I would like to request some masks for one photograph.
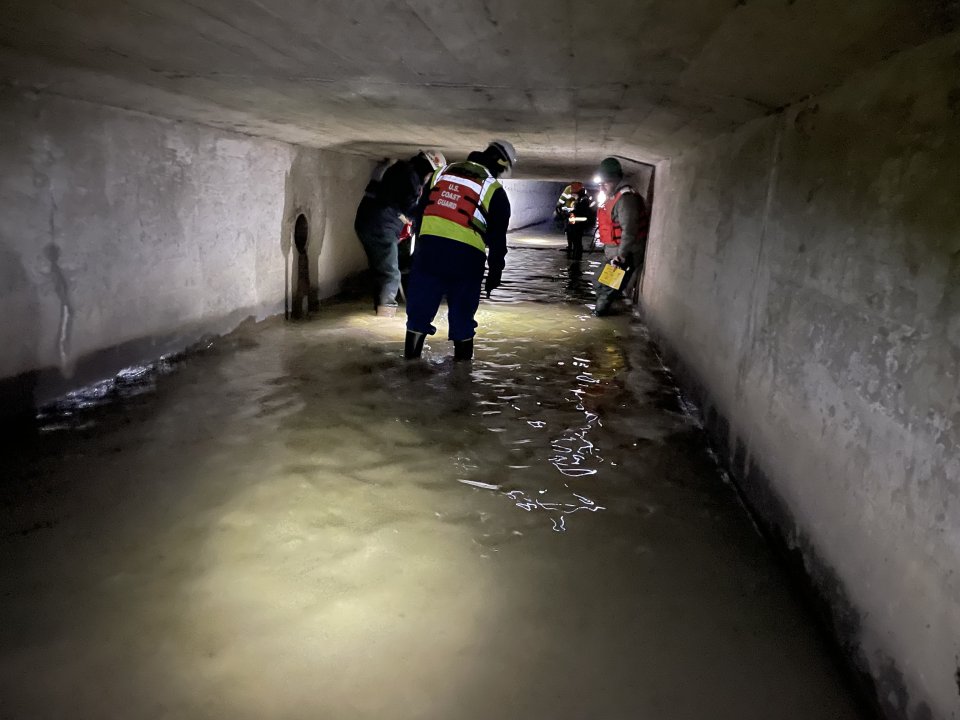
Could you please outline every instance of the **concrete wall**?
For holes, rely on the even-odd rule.
[[[516,180],[506,179],[503,183],[511,204],[511,213],[510,230],[518,229],[551,220],[553,215],[557,200],[566,183],[529,180]]]
[[[642,294],[649,319],[686,371],[746,495],[812,580],[842,642],[865,674],[887,718],[960,718],[960,241],[960,35],[955,34],[889,60],[834,91],[658,166],[651,245]]]
[[[647,201],[652,191],[652,182],[654,178],[655,167],[651,165],[641,165],[630,168],[629,166],[625,168],[625,177],[639,193],[641,193]]]
[[[0,316],[0,388],[6,413],[33,400],[47,400],[71,387],[112,374],[121,367],[185,347],[203,335],[228,331],[249,315],[258,318],[284,311],[297,252],[291,252],[292,226],[298,212],[306,213],[311,225],[310,266],[323,296],[336,292],[341,277],[366,265],[352,228],[353,213],[371,166],[366,160],[288,145],[50,96],[20,93],[0,89]]]

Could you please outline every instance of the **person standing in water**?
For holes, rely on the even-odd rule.
[[[507,250],[506,238],[511,212],[509,200],[499,180],[511,171],[517,160],[516,151],[508,141],[495,140],[484,150],[471,153],[465,162],[455,163],[434,173],[421,205],[422,216],[411,270],[407,303],[407,327],[404,356],[408,359],[420,358],[426,337],[437,332],[432,323],[445,296],[449,309],[449,338],[454,344],[454,359],[471,360],[473,355],[476,324],[474,317],[479,305],[485,265],[488,269],[485,289],[488,297],[500,283]]]

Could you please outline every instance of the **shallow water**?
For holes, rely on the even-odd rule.
[[[167,361],[69,399],[43,416],[41,433],[10,452],[3,492],[3,577],[0,595],[4,632],[0,662],[0,718],[502,718],[843,719],[857,716],[823,641],[718,470],[640,323],[589,316],[589,254],[578,278],[540,233],[516,233],[503,288],[481,306],[475,363],[453,364],[450,343],[434,337],[421,363],[402,362],[403,319],[376,319],[361,302],[328,305],[308,323],[272,321],[245,328],[192,356]]]

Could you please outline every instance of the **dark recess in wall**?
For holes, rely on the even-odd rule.
[[[297,251],[296,259],[297,265],[297,272],[291,312],[291,318],[300,319],[306,316],[309,312],[310,285],[309,268],[309,259],[307,253],[309,238],[309,227],[307,219],[301,212],[296,219],[294,229],[294,244]]]
[[[304,214],[300,213],[296,218],[294,232],[294,240],[295,246],[299,253],[304,254],[306,251],[308,240],[308,222]]]

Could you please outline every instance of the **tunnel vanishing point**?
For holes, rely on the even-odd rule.
[[[668,572],[625,591],[636,563],[572,549],[604,521],[592,489],[566,484],[581,511],[563,541],[504,523],[498,561],[517,563],[512,585],[485,565],[467,580],[451,573],[475,562],[457,543],[499,512],[484,494],[546,458],[503,459],[503,477],[482,477],[484,439],[464,451],[449,446],[461,420],[523,407],[515,382],[562,382],[536,364],[553,352],[612,387],[646,363],[664,362],[719,463],[715,482],[725,473],[813,621],[866,714],[890,720],[960,719],[960,4],[954,0],[704,0],[697,2],[554,2],[401,0],[293,2],[151,0],[6,0],[0,10],[0,413],[4,426],[4,628],[0,651],[0,717],[218,717],[214,697],[236,717],[296,717],[265,700],[274,691],[314,709],[322,692],[345,702],[320,717],[467,717],[485,695],[464,683],[522,684],[546,666],[559,686],[623,701],[607,714],[522,704],[519,689],[486,717],[727,718],[722,707],[694,709],[711,683],[691,676],[684,696],[651,694],[645,706],[606,686],[634,674],[670,684],[656,658],[672,657],[680,674],[696,654],[722,669],[735,650],[709,640],[686,656],[664,638],[617,651],[652,654],[642,664],[600,672],[612,646],[581,639],[566,653],[551,635],[497,622],[464,624],[468,605],[476,618],[547,606],[517,589],[534,558],[582,557],[594,615],[634,614],[625,598],[649,599]],[[521,156],[507,187],[515,230],[547,220],[563,184],[592,178],[602,157],[617,156],[648,200],[652,226],[633,320],[524,314],[523,305],[484,305],[473,377],[448,376],[438,335],[434,360],[401,368],[402,320],[380,322],[348,294],[367,261],[353,229],[354,212],[376,162],[435,147],[457,161],[497,136],[510,140]],[[202,525],[197,508],[242,480],[206,464],[236,452],[255,465],[268,456],[308,485],[317,481],[300,455],[331,471],[365,457],[363,442],[348,456],[337,442],[360,429],[346,402],[368,406],[370,428],[398,422],[410,436],[377,462],[390,463],[423,445],[423,472],[461,472],[478,482],[428,493],[462,524],[392,524],[405,561],[386,565],[352,604],[350,563],[375,556],[372,548],[304,566],[278,586],[240,567],[241,545],[223,541],[193,555],[183,543]],[[275,603],[317,603],[315,581],[346,628],[353,614],[398,605],[370,600],[406,573],[407,602],[446,598],[412,644],[397,638],[418,608],[405,609],[371,641],[370,623],[349,637],[316,620],[333,668],[357,665],[356,686],[327,673],[309,685],[311,655],[304,650],[291,674],[244,673],[271,646],[280,658],[312,634],[308,624],[216,625],[233,611],[212,613],[200,630],[177,632],[211,596],[233,598],[240,618],[256,586]],[[113,425],[52,430],[39,421],[73,393],[121,384],[140,368],[178,367],[183,358],[181,395],[158,388],[129,450]],[[176,412],[202,427],[240,422],[252,403],[286,414],[268,384],[305,402],[317,425],[340,417],[331,435],[302,422],[265,439],[212,450],[174,433]],[[366,502],[435,515],[428,501],[404,494],[424,475],[384,473],[382,483],[412,483],[394,497],[333,481],[318,504],[346,530],[297,538],[344,549]],[[292,494],[246,491],[251,510],[216,515],[223,533],[296,521],[290,499],[307,485],[290,485]],[[738,690],[750,717],[794,718],[784,707],[759,707],[768,678],[792,673],[797,644],[785,641]],[[470,673],[454,659],[441,710],[391,678],[387,655],[407,672],[441,672],[439,658],[474,658]],[[732,630],[766,612],[761,580],[742,580],[737,623],[718,606],[715,624]],[[512,287],[523,287],[549,255],[533,243],[506,256]],[[514,674],[477,659],[499,631],[524,647]],[[149,504],[133,489],[176,455],[194,486],[182,497],[156,471]],[[624,445],[623,483],[646,488],[643,442]],[[588,432],[631,433],[584,402]],[[337,340],[351,352],[376,358],[364,371],[335,364]],[[726,537],[690,521],[696,542],[723,550]],[[126,551],[147,546],[156,549],[141,576]],[[157,640],[136,656],[122,627]],[[152,711],[136,705],[133,687],[157,690]],[[582,597],[564,584],[565,610],[580,618]],[[203,661],[169,676],[190,644]],[[400,396],[430,409],[410,424]],[[164,602],[132,619],[130,608],[160,594]],[[86,675],[64,659],[82,646],[88,671]],[[248,631],[261,633],[257,650],[233,644]],[[678,609],[702,586],[691,580],[676,596]],[[616,523],[617,538],[640,532],[639,521]],[[660,552],[638,541],[624,558]],[[396,704],[367,707],[388,688]],[[536,281],[566,269],[551,260]],[[466,598],[442,595],[452,584],[468,589]],[[504,383],[497,398],[483,395],[495,380]],[[359,394],[345,397],[332,372]]]

